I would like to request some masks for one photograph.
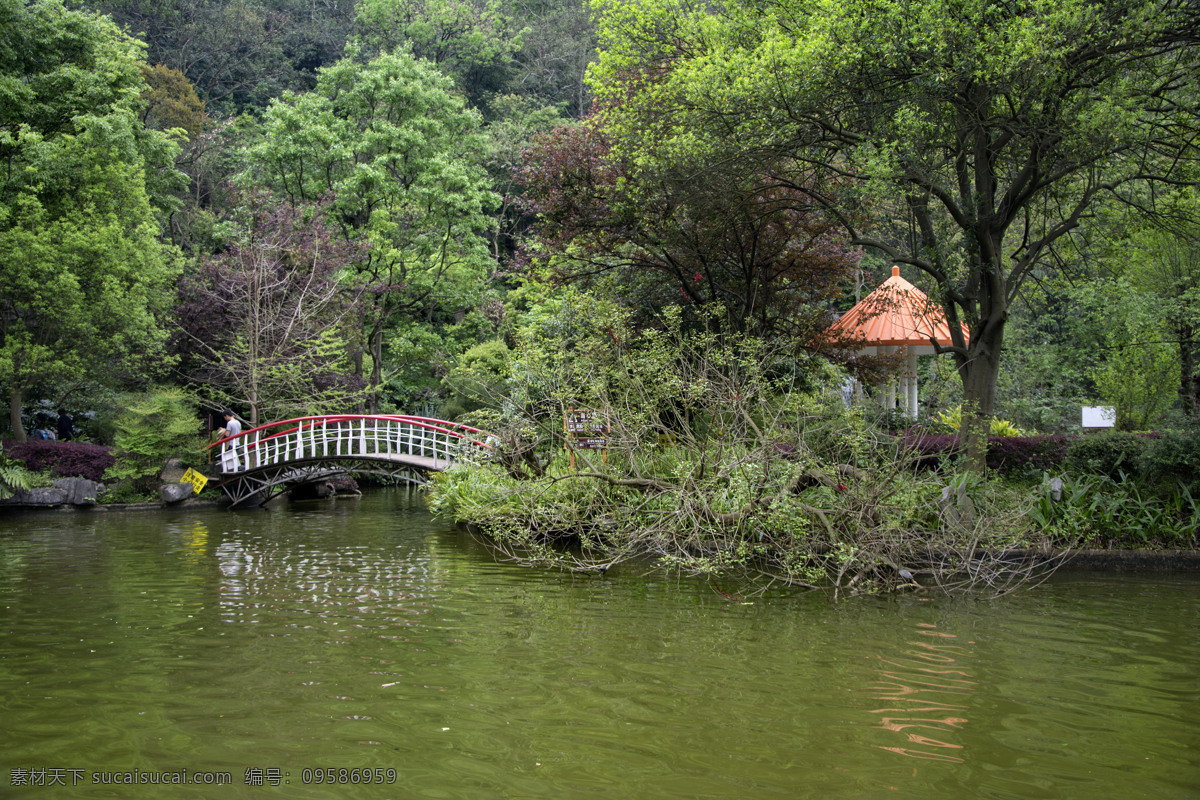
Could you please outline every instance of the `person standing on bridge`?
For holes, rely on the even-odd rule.
[[[231,410],[225,410],[222,415],[225,421],[225,426],[223,429],[225,436],[230,437],[238,436],[241,432],[241,425],[239,421]]]
[[[231,438],[240,435],[242,431],[240,422],[231,410],[226,409],[222,413],[225,424],[224,428],[218,431],[219,436]],[[222,471],[238,471],[240,467],[236,443],[226,444],[222,458]]]

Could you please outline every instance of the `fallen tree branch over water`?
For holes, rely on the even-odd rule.
[[[764,344],[668,326],[666,331],[622,332],[612,337],[573,345],[584,366],[560,359],[561,346],[522,355],[524,373],[515,373],[506,398],[495,398],[498,410],[473,422],[496,433],[498,464],[449,470],[436,480],[429,500],[434,511],[483,533],[499,553],[518,562],[600,574],[622,563],[648,563],[689,575],[739,581],[741,594],[774,586],[826,587],[837,596],[883,591],[939,591],[997,596],[1041,575],[1044,569],[1005,557],[983,557],[1032,545],[1031,534],[1018,497],[972,475],[948,480],[918,465],[918,459],[856,411],[843,408],[840,393],[823,391],[811,371],[825,368]],[[602,438],[604,451],[578,446],[565,421],[580,408],[598,427],[586,444]],[[592,325],[594,330],[618,331],[616,323]]]

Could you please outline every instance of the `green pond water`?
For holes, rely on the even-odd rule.
[[[0,514],[0,797],[413,798],[1200,798],[1200,581],[1195,574],[1060,572],[1051,582],[998,601],[956,601],[927,596],[853,599],[835,604],[816,594],[733,600],[706,584],[626,568],[603,576],[569,576],[497,563],[484,545],[427,515],[419,494],[379,489],[359,499],[273,506],[270,510]],[[147,781],[183,779],[219,783],[160,786]]]

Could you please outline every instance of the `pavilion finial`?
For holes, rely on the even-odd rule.
[[[892,277],[899,277],[900,273],[900,269],[898,265],[893,265],[892,270]]]

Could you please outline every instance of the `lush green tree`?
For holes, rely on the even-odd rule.
[[[355,14],[363,43],[378,52],[406,50],[419,58],[429,60],[454,79],[474,107],[483,107],[488,95],[503,91],[513,71],[512,54],[521,47],[521,31],[516,22],[511,4],[502,0],[360,0]]]
[[[1101,398],[1116,409],[1116,427],[1122,430],[1147,430],[1167,411],[1177,396],[1179,370],[1176,349],[1169,340],[1169,329],[1163,307],[1152,294],[1139,292],[1126,279],[1114,281],[1099,281],[1080,290],[1081,307],[1090,311],[1104,337],[1091,375]]]
[[[204,111],[204,104],[197,95],[193,86],[183,74],[177,70],[158,65],[152,68],[146,65],[142,69],[147,88],[142,94],[143,106],[140,119],[146,127],[159,130],[183,129],[190,138],[200,133],[210,122]]]
[[[143,70],[147,85],[142,94],[143,106],[140,119],[147,128],[187,136],[175,161],[175,168],[187,176],[187,184],[175,192],[178,201],[168,220],[170,241],[186,253],[205,249],[212,244],[212,226],[216,221],[218,210],[213,201],[224,196],[219,188],[227,180],[230,169],[222,162],[228,159],[230,134],[236,128],[228,123],[211,119],[190,81],[178,70],[159,65],[152,68],[144,65]]]
[[[143,127],[139,97],[145,88],[139,45],[120,31],[107,18],[66,10],[58,0],[0,0],[0,382],[7,390],[13,436],[24,441],[20,412],[26,393],[33,388],[90,375],[143,372],[162,354],[163,334],[157,317],[169,307],[169,287],[176,272],[173,250],[158,241],[165,203],[179,176],[171,166],[178,147],[167,135]]]
[[[260,107],[284,90],[311,88],[317,69],[339,58],[352,24],[353,3],[315,2],[308,0],[80,0],[77,4],[105,13],[148,44],[148,62],[181,72],[195,86],[204,100],[214,109],[232,112],[249,107]]]
[[[854,243],[874,246],[894,260],[925,271],[947,313],[955,340],[952,346],[969,409],[968,442],[981,465],[983,425],[993,412],[1005,327],[1012,303],[1029,277],[1067,234],[1085,223],[1098,200],[1151,180],[1183,180],[1178,168],[1192,156],[1200,8],[1177,0],[958,2],[777,0],[698,7],[674,0],[600,0],[602,57],[592,79],[597,93],[623,111],[620,143],[641,159],[769,163],[776,181],[810,194],[839,214]],[[825,197],[813,170],[838,178],[836,196]],[[958,334],[959,321],[969,324],[970,338]]]
[[[513,56],[520,69],[510,83],[510,90],[535,97],[543,103],[559,106],[572,118],[583,118],[591,108],[592,94],[585,79],[588,67],[595,60],[597,44],[595,27],[585,4],[555,0],[527,0],[519,6],[519,18],[526,28],[521,49]]]
[[[536,138],[564,124],[566,120],[557,108],[541,104],[536,98],[517,95],[505,95],[494,99],[491,106],[494,117],[484,129],[486,140],[484,164],[492,181],[493,187],[501,197],[501,203],[495,215],[495,224],[491,233],[493,258],[498,262],[509,260],[532,222],[532,215],[526,213],[522,207],[517,173],[523,164],[525,151],[532,146]]]
[[[116,421],[115,462],[105,473],[105,480],[121,484],[120,493],[142,494],[152,491],[168,458],[182,458],[185,463],[198,463],[201,440],[199,434],[200,417],[194,404],[183,390],[171,387],[157,387],[148,392],[127,397],[122,405],[123,413]]]
[[[362,337],[366,358],[360,369],[373,388],[368,407],[378,410],[380,387],[388,380],[384,367],[386,333],[391,325],[403,319],[427,319],[473,308],[491,265],[484,234],[491,225],[486,213],[496,202],[480,163],[479,119],[452,90],[449,80],[428,63],[406,53],[384,54],[364,63],[352,55],[321,72],[316,91],[303,95],[290,94],[272,104],[265,116],[261,141],[246,152],[250,165],[243,179],[264,182],[295,203],[332,195],[331,213],[346,239],[363,237],[369,248],[351,267],[347,279],[366,289]]]
[[[449,419],[455,419],[459,414],[502,404],[507,394],[508,365],[512,354],[502,339],[492,339],[475,345],[464,352],[444,379],[445,386],[450,390],[451,396],[442,413]]]
[[[1182,187],[1164,193],[1145,186],[1134,207],[1098,206],[1088,226],[1072,235],[1071,247],[1057,248],[1055,255],[1064,259],[1056,277],[1038,276],[1036,291],[1025,294],[1032,307],[1015,315],[1027,325],[1056,328],[1054,349],[1065,374],[1081,363],[1091,376],[1107,375],[1104,393],[1132,391],[1131,402],[1159,407],[1164,399],[1145,384],[1151,374],[1168,368],[1175,373],[1174,384],[1181,412],[1194,417],[1197,409],[1200,304],[1200,210],[1193,187]],[[1113,371],[1120,362],[1131,369],[1123,387]],[[1125,425],[1135,424],[1124,414]]]
[[[309,88],[315,85],[317,71],[342,57],[347,39],[353,34],[358,2],[353,0],[264,0],[267,6],[283,16],[286,21],[282,46],[297,76]]]
[[[1004,368],[999,375],[996,416],[1011,421],[1026,432],[1061,433],[1076,430],[1081,422],[1081,406],[1094,404],[1098,397],[1092,377],[1101,358],[1108,328],[1087,314],[1068,287],[1047,287],[1038,293],[1026,292],[1024,302],[1013,310],[1006,335]],[[955,403],[961,399],[961,383],[955,379],[952,385],[960,391]]]
[[[1181,408],[1189,417],[1200,417],[1200,225],[1188,224],[1181,227],[1148,227],[1138,232],[1126,250],[1129,258],[1127,275],[1132,284],[1153,298],[1155,307],[1160,311],[1161,328],[1166,338],[1174,347],[1177,370],[1176,388]]]
[[[453,420],[459,406],[451,401],[448,406],[445,400],[447,387],[443,379],[463,353],[482,341],[495,336],[495,324],[480,311],[460,312],[450,316],[438,314],[436,319],[402,319],[391,326],[386,333],[384,349],[388,378],[381,390],[381,406],[391,409],[403,409],[426,416],[437,416]]]

